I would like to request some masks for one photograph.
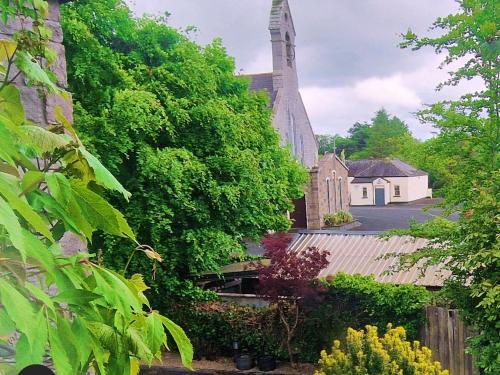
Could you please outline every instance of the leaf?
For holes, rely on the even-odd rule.
[[[11,176],[0,173],[0,194],[7,200],[11,207],[17,211],[37,232],[43,235],[47,238],[52,242],[56,242],[55,241],[49,228],[49,223],[34,211],[30,205],[24,200],[20,198],[14,193],[9,188],[6,182],[6,176]]]
[[[129,342],[129,350],[136,356],[150,365],[153,359],[153,354],[148,346],[144,341],[142,336],[140,332],[136,327],[130,326],[127,331],[127,338]]]
[[[12,58],[12,57],[15,53],[17,48],[17,43],[14,41],[10,39],[0,39],[0,63],[3,63]]]
[[[16,329],[15,324],[9,316],[4,307],[0,308],[0,337],[5,336],[12,334],[15,330]]]
[[[128,237],[135,241],[135,236],[121,213],[113,207],[104,199],[100,196],[87,188],[81,181],[71,180],[70,183],[75,197],[85,219],[96,228],[100,229],[109,234],[125,237]]]
[[[35,339],[34,334],[36,330],[33,326],[33,322],[35,318],[33,308],[29,300],[23,295],[11,284],[5,279],[0,279],[0,290],[1,304],[4,306],[7,313],[10,318],[15,324],[18,330],[26,335],[27,339],[32,347]]]
[[[62,374],[66,375],[75,373],[74,368],[71,364],[71,361],[65,349],[65,339],[59,336],[60,333],[58,329],[49,324],[48,327],[49,340],[51,352],[51,355],[55,369],[58,374]]]
[[[25,133],[26,133],[30,141],[30,145],[36,150],[39,155],[46,153],[52,152],[58,148],[62,148],[68,145],[69,143],[65,135],[58,134],[54,133],[47,130],[39,126],[33,125],[26,125],[21,127]]]
[[[26,193],[30,192],[33,190],[38,187],[39,184],[44,181],[45,176],[43,172],[37,171],[27,171],[24,175],[21,182],[21,188],[25,194]]]
[[[145,327],[142,328],[142,332],[144,332],[145,340],[153,355],[160,359],[161,357],[161,347],[166,344],[166,335],[163,326],[162,320],[160,316],[157,312],[152,312],[145,320]]]
[[[162,322],[166,328],[172,336],[178,348],[181,358],[183,364],[187,369],[192,369],[193,349],[192,345],[189,339],[185,333],[182,328],[169,319],[163,316],[159,315]]]
[[[0,113],[0,159],[12,167],[16,167],[16,160],[19,156],[19,152],[15,145],[14,138],[11,133],[4,124]]]
[[[16,367],[20,370],[29,365],[36,364],[43,364],[43,360],[47,343],[47,323],[43,307],[37,313],[32,325],[35,333],[33,334],[34,340],[32,345],[30,345],[26,335],[22,334],[16,345]]]
[[[95,291],[100,294],[115,308],[126,318],[129,319],[132,313],[131,308],[132,308],[136,311],[142,311],[142,305],[138,299],[129,288],[128,281],[110,270],[96,266],[94,268],[94,276],[96,283],[96,287]]]
[[[31,283],[26,283],[26,288],[35,298],[44,303],[44,305],[51,309],[49,310],[55,311],[55,307],[52,300],[51,301],[51,297],[42,290]]]
[[[82,146],[79,150],[85,158],[94,172],[96,178],[96,182],[101,185],[109,189],[117,191],[121,193],[128,202],[131,195],[119,182],[101,163],[99,160],[90,153]]]
[[[79,343],[78,347],[80,354],[81,359],[80,366],[83,368],[86,364],[92,352],[93,347],[95,347],[83,319],[77,316],[76,316],[73,321],[72,325],[72,329],[74,336],[78,338]]]
[[[80,289],[71,289],[63,291],[53,298],[54,302],[66,303],[72,305],[85,305],[97,299],[101,298],[101,295],[96,294],[86,290]]]
[[[15,213],[7,202],[0,196],[0,225],[3,225],[5,229],[9,235],[9,239],[13,245],[19,252],[24,262],[26,261],[26,247],[24,243],[24,239],[22,235],[22,228]]]
[[[81,143],[77,135],[77,134],[72,125],[64,115],[60,106],[56,106],[54,110],[55,119],[56,119],[70,135],[77,144],[81,144]]]
[[[62,174],[57,172],[46,174],[45,178],[51,193],[54,198],[62,207],[66,207],[71,219],[73,219],[79,231],[85,235],[90,240],[91,240],[94,229],[88,221],[83,217],[81,210],[74,197],[69,180]]]
[[[25,112],[21,100],[19,90],[16,86],[12,85],[6,85],[0,92],[0,110],[4,112],[12,121],[14,124],[18,125],[22,124],[25,120]]]
[[[80,235],[84,235],[81,231],[76,223],[73,219],[72,215],[66,210],[68,207],[65,208],[58,203],[53,197],[46,193],[37,191],[34,198],[35,202],[33,204],[36,202],[42,206],[53,216],[64,223],[65,229],[71,231],[76,234]]]
[[[134,274],[129,280],[132,285],[135,289],[135,291],[138,295],[138,297],[143,304],[149,307],[150,307],[149,301],[146,297],[143,292],[149,289],[151,289],[144,283],[143,276],[139,274]]]
[[[61,91],[54,83],[47,74],[29,52],[22,50],[24,51],[18,51],[16,55],[15,63],[19,70],[23,72],[28,80],[32,82],[42,84],[49,92],[54,93],[58,93]]]

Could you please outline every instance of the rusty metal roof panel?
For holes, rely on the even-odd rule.
[[[385,255],[391,253],[409,253],[426,246],[428,241],[424,239],[417,239],[407,236],[394,236],[387,239],[383,239],[376,235],[370,234],[363,235],[355,234],[337,234],[329,232],[317,233],[301,233],[297,239],[291,246],[291,251],[301,251],[311,247],[316,247],[330,252],[329,259],[329,265],[320,273],[320,277],[332,276],[339,272],[351,274],[373,275],[377,281],[399,284],[413,284],[439,288],[449,274],[436,267],[431,267],[422,275],[417,266],[407,271],[401,271],[390,274],[385,273],[398,263],[396,258],[380,259]]]

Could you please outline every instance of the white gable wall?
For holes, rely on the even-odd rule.
[[[375,188],[385,188],[385,200],[386,204],[391,203],[402,203],[411,202],[420,199],[425,198],[429,196],[428,181],[428,175],[423,176],[405,177],[383,177],[388,182],[376,180],[372,183],[352,183],[354,177],[349,177],[350,185],[351,205],[355,206],[360,205],[375,205],[375,201],[374,196],[375,192]],[[395,195],[395,186],[400,186],[400,197]],[[368,198],[363,198],[363,187],[367,188]]]

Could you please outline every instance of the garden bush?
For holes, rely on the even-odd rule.
[[[286,349],[282,344],[286,336],[279,324],[279,315],[277,309],[272,307],[262,307],[244,306],[216,301],[209,301],[195,304],[187,304],[174,306],[171,313],[174,319],[179,319],[187,334],[191,338],[195,353],[198,358],[203,357],[210,358],[216,356],[233,356],[232,344],[236,340],[240,343],[241,351],[259,355],[270,354],[280,359],[287,358]]]
[[[376,282],[373,277],[357,275],[339,274],[332,278],[320,281],[320,301],[306,309],[301,309],[299,320],[292,344],[294,355],[298,361],[316,362],[318,353],[331,345],[334,339],[340,338],[344,341],[347,327],[360,329],[369,324],[384,327],[391,322],[405,329],[410,340],[417,339],[420,326],[425,320],[424,307],[431,301],[431,293],[422,287],[411,285],[398,285]],[[243,350],[260,354],[269,353],[284,361],[287,357],[285,345],[286,335],[280,323],[278,311],[272,307],[256,308],[212,301],[198,304],[188,304],[177,306],[165,313],[184,327],[195,348],[195,353],[199,356],[214,355],[232,355],[232,343],[234,339],[239,339]]]
[[[325,214],[324,217],[324,222],[326,226],[334,226],[349,223],[353,221],[354,221],[353,215],[350,213],[346,211],[340,211],[333,214]]]
[[[441,369],[440,363],[432,360],[432,353],[430,349],[421,345],[417,340],[412,343],[406,341],[406,333],[403,327],[394,328],[389,324],[383,337],[379,337],[377,327],[368,325],[366,331],[349,328],[347,332],[346,349],[342,350],[340,340],[334,340],[331,354],[327,354],[323,349],[319,362],[319,368],[314,375],[340,375],[355,374],[386,375],[448,375],[449,371]]]

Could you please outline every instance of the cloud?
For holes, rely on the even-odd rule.
[[[384,78],[375,77],[362,80],[355,83],[353,89],[355,94],[360,100],[374,104],[379,106],[383,106],[388,104],[406,108],[413,108],[418,107],[422,104],[421,100],[414,90],[404,84],[402,74],[397,74],[392,76]]]

